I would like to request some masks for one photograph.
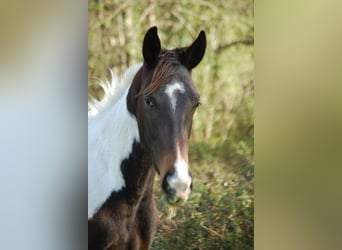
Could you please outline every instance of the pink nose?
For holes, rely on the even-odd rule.
[[[170,204],[174,205],[182,203],[187,201],[188,197],[188,193],[187,192],[183,192],[181,193],[177,193],[173,195],[167,195],[167,200]]]
[[[190,193],[190,189],[189,191],[187,190],[184,192],[179,192],[175,194],[175,198],[177,199],[177,202],[182,201],[184,202],[187,201],[189,193]]]

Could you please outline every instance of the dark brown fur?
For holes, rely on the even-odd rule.
[[[127,186],[118,192],[113,192],[98,212],[88,221],[89,249],[149,249],[155,232],[157,223],[156,210],[152,194],[153,190],[153,184],[155,173],[155,169],[148,166],[140,143],[134,143],[132,152],[128,159],[124,160],[121,165],[122,172]]]

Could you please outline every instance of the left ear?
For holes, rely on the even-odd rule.
[[[190,70],[198,65],[202,59],[205,53],[206,47],[206,36],[204,31],[202,30],[199,34],[195,41],[180,55],[180,59],[183,65],[189,70]]]
[[[148,66],[152,68],[153,67],[157,64],[159,54],[161,49],[161,45],[159,37],[158,36],[157,29],[156,25],[148,30],[144,38],[143,45],[143,54],[144,60]]]

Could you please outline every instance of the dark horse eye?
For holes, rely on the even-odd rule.
[[[197,101],[195,104],[195,108],[196,108],[201,104],[200,101]]]
[[[149,107],[151,108],[155,107],[155,103],[153,99],[149,97],[146,97],[144,100],[145,104]]]

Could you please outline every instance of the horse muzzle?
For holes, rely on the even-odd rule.
[[[191,186],[192,181],[191,177],[187,172],[187,175],[182,177],[176,174],[178,173],[176,172],[172,175],[166,175],[162,184],[162,188],[165,194],[167,202],[172,205],[178,205],[187,201],[189,195],[191,191]]]

